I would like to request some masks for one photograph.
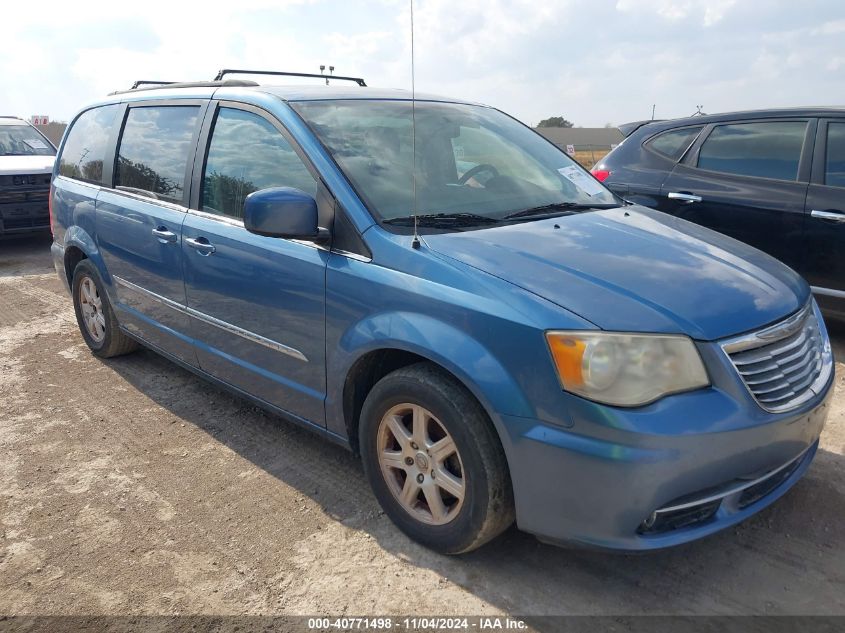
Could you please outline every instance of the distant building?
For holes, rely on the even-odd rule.
[[[535,128],[536,131],[565,151],[567,145],[574,145],[576,149],[609,149],[613,145],[620,143],[624,138],[621,132],[615,127],[607,128],[562,128],[551,127],[547,128]]]
[[[67,124],[66,123],[50,121],[47,125],[36,125],[36,128],[43,134],[57,147],[58,147]]]

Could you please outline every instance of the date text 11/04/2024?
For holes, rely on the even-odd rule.
[[[308,631],[357,630],[379,630],[383,631],[400,630],[528,630],[527,624],[520,619],[508,617],[491,617],[486,616],[473,618],[463,617],[405,617],[401,618],[379,617],[308,618]]]

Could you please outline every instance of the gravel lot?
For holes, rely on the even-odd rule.
[[[12,614],[607,614],[845,614],[845,366],[837,363],[837,393],[816,460],[803,480],[782,501],[738,527],[687,547],[648,555],[626,556],[556,549],[513,529],[493,544],[462,558],[441,557],[410,543],[379,511],[356,460],[348,453],[226,394],[148,351],[104,362],[90,355],[79,335],[69,300],[51,266],[48,238],[0,242],[0,616]],[[845,327],[834,332],[839,357],[845,359]]]

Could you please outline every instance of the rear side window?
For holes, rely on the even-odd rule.
[[[103,165],[106,149],[115,119],[119,109],[118,103],[94,108],[83,113],[76,119],[67,135],[59,161],[59,175],[103,185]]]
[[[198,118],[199,106],[143,106],[129,109],[118,150],[115,183],[116,187],[164,200],[181,204],[183,200],[186,169]]]
[[[827,134],[827,151],[826,163],[825,184],[832,186],[845,187],[845,123],[829,123]]]
[[[699,153],[698,167],[719,172],[784,180],[796,180],[801,153],[805,136],[806,122],[782,121],[722,125],[715,127],[703,144]]]
[[[680,158],[693,142],[703,128],[702,126],[677,129],[664,132],[658,135],[647,142],[646,146],[660,154],[676,161]]]
[[[204,172],[202,192],[202,211],[238,218],[242,218],[244,199],[252,192],[271,187],[294,187],[316,197],[316,181],[285,137],[267,120],[253,113],[231,108],[220,108],[213,130]]]

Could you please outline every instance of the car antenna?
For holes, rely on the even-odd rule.
[[[417,199],[416,139],[415,118],[415,73],[414,50],[414,31],[413,0],[410,0],[411,40],[411,72],[412,94],[412,152],[413,156],[412,169],[413,184],[412,189],[412,208],[414,225],[413,226],[413,239],[411,245],[413,249],[420,249],[420,240],[418,232]]]

